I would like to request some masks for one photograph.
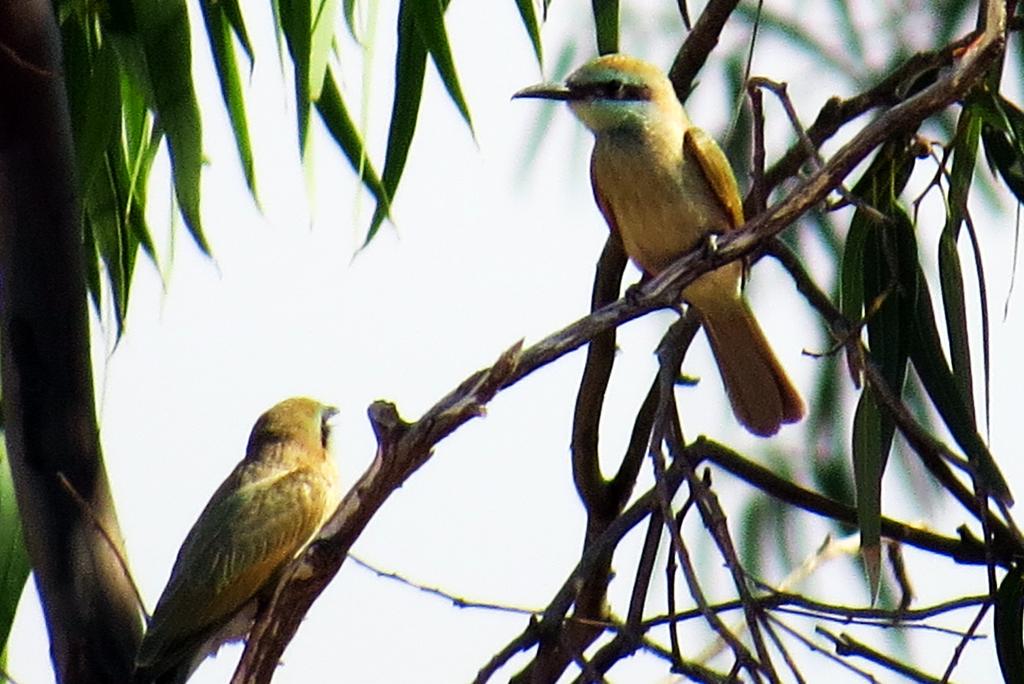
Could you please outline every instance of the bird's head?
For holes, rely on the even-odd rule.
[[[655,66],[642,60],[621,54],[610,54],[595,59],[585,64],[572,73],[563,84],[543,83],[527,87],[515,93],[512,98],[534,98],[566,101],[577,117],[591,130],[597,134],[615,130],[648,129],[669,124],[687,126],[685,115],[667,76]]]
[[[325,453],[328,445],[331,429],[330,419],[339,412],[336,408],[305,397],[295,397],[278,403],[261,415],[254,426],[250,435],[247,453],[254,455],[260,452],[263,445],[275,442],[294,442],[306,446],[311,453]]]

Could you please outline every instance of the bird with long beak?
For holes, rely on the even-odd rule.
[[[518,91],[513,98],[536,98],[566,101],[575,115],[596,136],[591,161],[591,179],[596,201],[611,230],[619,235],[629,257],[647,276],[653,276],[712,236],[737,229],[744,221],[741,199],[731,166],[718,144],[689,120],[667,77],[654,65],[625,55],[612,53],[589,62],[572,73],[564,84],[538,84]],[[741,291],[743,264],[737,260],[699,277],[682,291],[682,298],[699,312],[735,416],[752,433],[762,436],[774,435],[783,423],[798,422],[804,414],[804,404],[776,357]]]
[[[304,550],[336,508],[339,500],[338,474],[328,447],[331,419],[338,409],[301,397],[284,400],[263,413],[252,428],[245,455],[214,494],[185,539],[173,567],[170,578],[158,602],[136,658],[135,684],[183,684],[205,658],[226,642],[240,639],[248,633],[260,602],[269,599],[284,568]]]

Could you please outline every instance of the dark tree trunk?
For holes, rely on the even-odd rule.
[[[74,181],[72,144],[58,32],[50,0],[0,0],[0,343],[6,437],[28,552],[42,599],[58,682],[127,682],[142,630],[138,610],[123,563],[123,546],[100,451],[91,371],[82,241]]]

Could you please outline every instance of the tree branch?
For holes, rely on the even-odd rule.
[[[128,682],[143,630],[129,576],[122,565],[123,543],[102,459],[94,402],[80,212],[75,190],[72,143],[59,34],[52,3],[44,0],[0,0],[0,157],[0,338],[5,436],[26,544],[43,605],[57,678],[61,682]],[[81,506],[61,481],[82,498]]]
[[[638,295],[610,304],[521,352],[518,345],[506,352],[492,368],[475,373],[413,424],[402,423],[393,405],[379,403],[371,407],[371,417],[378,431],[379,449],[373,464],[347,495],[318,542],[312,545],[301,560],[305,572],[292,574],[283,581],[270,605],[260,613],[233,682],[266,682],[308,607],[341,566],[348,549],[390,493],[429,458],[434,444],[466,421],[480,414],[484,405],[500,390],[620,324],[658,308],[673,307],[682,288],[704,273],[748,254],[817,204],[893,131],[916,124],[963,96],[999,55],[1004,43],[1005,6],[989,2],[984,31],[967,47],[960,62],[936,82],[887,111],[865,127],[787,197],[721,240],[719,249],[712,254],[693,253],[683,257],[655,279],[640,288]],[[522,648],[536,635],[548,634],[559,625],[577,595],[577,588],[603,555],[610,554],[619,538],[657,505],[654,492],[646,494],[595,537],[564,587],[529,637],[516,640]],[[666,482],[676,488],[683,476],[676,461],[666,471]]]

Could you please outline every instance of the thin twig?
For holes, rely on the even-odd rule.
[[[679,350],[673,345],[662,343],[658,350],[660,395],[657,415],[649,449],[654,472],[655,488],[659,495],[662,517],[678,559],[691,596],[703,612],[709,625],[730,647],[738,661],[748,670],[755,681],[759,679],[758,670],[762,670],[773,682],[779,680],[757,626],[756,616],[753,611],[745,611],[759,660],[754,659],[748,650],[709,607],[691,561],[677,521],[671,510],[671,499],[664,484],[665,462],[661,444],[666,443],[673,452],[673,459],[686,464],[685,473],[691,492],[708,530],[721,547],[719,536],[724,532],[717,518],[709,513],[714,506],[706,500],[714,497],[710,490],[700,483],[683,448],[674,397],[675,380],[682,360]],[[746,582],[738,565],[738,559],[723,553],[727,564],[732,572],[741,598],[747,597]]]
[[[467,599],[439,588],[426,585],[410,579],[396,572],[384,570],[352,554],[348,554],[348,559],[358,566],[367,570],[380,578],[390,580],[427,594],[446,600],[456,607],[478,609],[538,617],[541,615],[542,611],[538,609],[532,609],[476,600]]]
[[[826,603],[792,593],[773,592],[754,598],[766,612],[777,611],[823,620],[887,629],[893,627],[921,629],[960,637],[964,636],[965,632],[928,625],[918,625],[914,623],[952,612],[976,607],[991,600],[987,595],[978,595],[959,598],[917,609],[890,609],[857,607]],[[692,609],[674,614],[649,618],[641,624],[640,629],[645,632],[657,626],[701,618],[700,610]],[[713,604],[709,607],[718,614],[743,608],[738,599]]]
[[[975,39],[975,35],[968,35],[936,50],[916,53],[900,66],[892,71],[871,89],[847,99],[832,97],[821,109],[816,119],[807,130],[807,136],[815,148],[819,147],[847,124],[872,109],[883,107],[892,107],[903,101],[903,95],[908,83],[912,83],[925,72],[946,67],[953,63],[954,56]],[[778,186],[782,181],[795,175],[807,159],[806,148],[800,143],[796,143],[765,173],[765,191],[769,192]]]
[[[120,546],[114,542],[109,532],[95,514],[88,502],[75,488],[68,478],[62,472],[58,472],[57,477],[60,484],[100,534],[118,562],[128,582],[140,611],[148,623],[151,617],[147,611],[139,588],[129,568]]]
[[[858,656],[880,665],[910,680],[924,684],[944,684],[947,679],[938,679],[874,649],[846,634],[836,635],[818,626],[817,632],[833,642],[838,655],[845,656]]]
[[[870,682],[877,684],[877,680],[870,672],[858,667],[821,646],[795,629],[787,625],[776,617],[770,616],[768,617],[782,629],[806,646],[811,651],[822,655],[831,660],[838,665]]]
[[[784,643],[777,633],[772,620],[766,618],[763,621],[764,630],[769,636],[776,648],[781,654],[788,668],[799,684],[807,684],[801,673],[795,661],[790,654]]]
[[[960,640],[955,648],[941,681],[944,683],[948,682],[967,644],[973,639],[976,632],[992,604],[990,600],[982,603],[967,631]]]
[[[533,647],[537,642],[539,638],[537,631],[538,623],[535,619],[531,618],[525,630],[500,649],[478,672],[473,684],[483,684],[488,681],[510,660],[517,654]]]
[[[749,87],[756,89],[766,89],[771,91],[781,103],[792,128],[796,132],[799,144],[803,146],[806,154],[811,163],[814,170],[819,170],[824,164],[824,160],[812,141],[803,125],[800,121],[788,92],[787,85],[764,77],[757,77],[749,79]],[[890,222],[889,217],[870,205],[862,199],[855,196],[846,188],[845,184],[841,182],[834,188],[846,202],[864,211],[868,217],[877,222],[882,223]]]

